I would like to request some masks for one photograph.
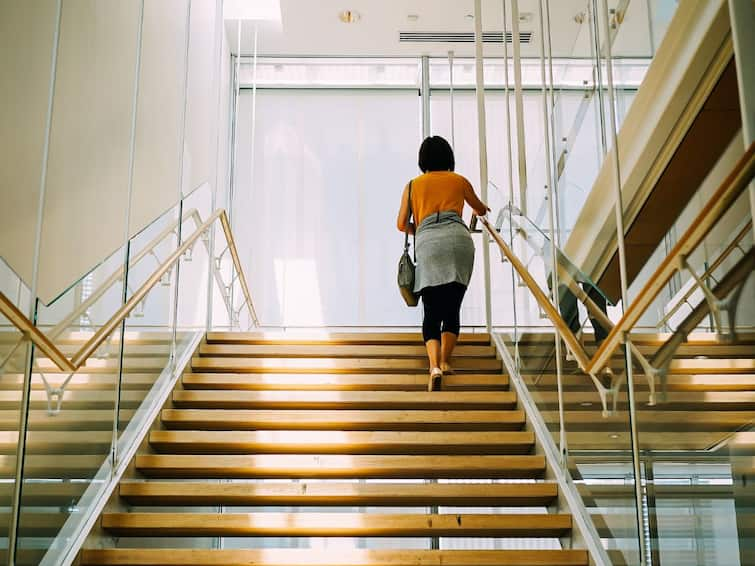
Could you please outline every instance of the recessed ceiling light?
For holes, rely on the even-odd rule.
[[[583,402],[579,405],[586,407],[591,406],[594,404],[591,402]]]
[[[472,14],[466,14],[465,17],[468,20],[472,20],[474,19],[474,15]]]
[[[338,16],[340,20],[344,23],[356,23],[361,19],[361,15],[357,12],[352,10],[344,10],[339,12]]]
[[[612,439],[617,439],[619,438],[619,434],[611,434],[608,436]]]
[[[407,20],[412,22],[416,22],[419,18],[419,15],[417,14],[408,14],[407,16]]]

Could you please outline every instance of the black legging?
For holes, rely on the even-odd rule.
[[[442,332],[448,332],[458,335],[460,328],[460,310],[462,301],[466,288],[463,284],[456,282],[424,288],[421,293],[424,308],[423,331],[423,338],[425,342],[429,340],[440,340]]]

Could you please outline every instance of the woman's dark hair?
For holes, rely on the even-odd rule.
[[[432,136],[426,138],[422,143],[419,150],[418,163],[420,170],[424,173],[431,171],[454,171],[455,167],[455,160],[452,148],[448,142],[441,136]]]

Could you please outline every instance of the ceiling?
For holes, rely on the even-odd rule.
[[[450,49],[459,57],[474,57],[474,43],[399,43],[399,32],[474,32],[474,0],[280,0],[281,23],[244,21],[241,25],[241,54],[248,55],[254,52],[254,29],[258,28],[258,54],[270,56],[359,56],[386,57],[427,55],[445,57]],[[579,15],[587,13],[588,0],[551,0],[549,4],[553,57],[588,57],[590,53],[589,19],[579,24]],[[626,57],[649,57],[647,1],[643,0],[608,0],[609,8],[621,4],[628,4],[614,47],[614,54]],[[522,57],[540,57],[539,0],[519,0],[519,10],[525,20],[520,23],[521,30],[533,32],[531,44],[522,46]],[[483,31],[501,31],[503,0],[482,0]],[[238,30],[236,21],[228,20],[226,24],[228,43],[233,53],[237,52]],[[361,16],[357,23],[343,24],[337,15],[344,10],[356,11]],[[485,56],[503,56],[503,44],[485,45]]]

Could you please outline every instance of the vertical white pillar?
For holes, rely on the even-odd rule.
[[[455,131],[454,98],[454,82],[453,67],[454,51],[448,51],[449,75],[449,97],[450,119],[451,145],[455,151]]]
[[[527,185],[526,152],[524,128],[523,95],[522,90],[520,37],[518,0],[512,0],[512,12],[511,16],[513,36],[512,39],[514,63],[514,74],[516,121],[518,153],[519,195],[519,207],[523,214],[527,215]]]
[[[475,48],[476,70],[476,90],[478,121],[478,134],[480,177],[480,191],[483,202],[488,203],[488,174],[486,128],[483,56],[482,20],[481,7],[481,0],[475,0]],[[485,320],[487,331],[492,332],[492,311],[490,265],[490,240],[487,232],[483,231],[482,236],[485,301]]]
[[[422,128],[422,134],[423,140],[431,135],[430,106],[430,91],[429,68],[429,56],[421,56],[421,90]]]

